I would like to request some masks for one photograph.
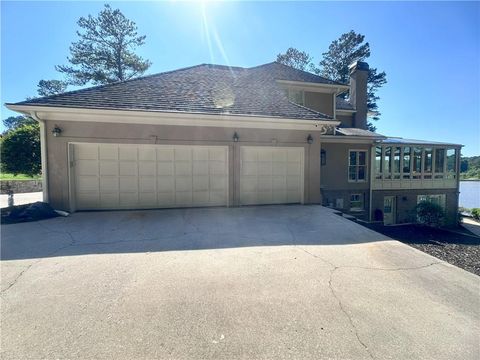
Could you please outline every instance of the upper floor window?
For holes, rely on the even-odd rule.
[[[349,182],[365,182],[366,180],[367,167],[366,164],[367,152],[364,150],[349,150],[349,157],[348,178]]]
[[[288,98],[290,101],[300,105],[305,106],[305,96],[304,91],[300,90],[290,89],[286,89],[286,94]]]

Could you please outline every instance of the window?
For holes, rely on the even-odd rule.
[[[320,158],[321,162],[321,166],[325,166],[326,164],[326,151],[322,149],[321,151]]]
[[[303,106],[305,105],[304,96],[304,91],[300,90],[288,89],[286,89],[286,94],[288,98],[290,101]]]
[[[348,180],[351,182],[366,182],[366,151],[362,151],[350,150],[349,153],[349,157]]]
[[[350,210],[355,211],[359,211],[364,210],[364,198],[363,194],[351,194],[350,197]]]
[[[400,179],[400,161],[401,157],[400,156],[401,152],[401,148],[399,147],[395,147],[393,151],[393,178],[396,179]]]
[[[433,153],[432,148],[425,148],[424,151],[424,179],[431,179],[432,177],[432,160]]]
[[[391,178],[391,147],[388,147],[384,148],[384,170],[385,174],[384,178],[389,179]]]
[[[410,179],[411,165],[411,147],[405,147],[403,153],[403,179]]]
[[[441,206],[444,210],[445,209],[446,199],[446,195],[444,194],[436,194],[434,195],[418,195],[417,198],[417,204],[423,201],[426,201],[434,203]]]
[[[375,175],[376,179],[382,179],[382,168],[383,170],[382,161],[382,148],[381,146],[377,146],[375,150]]]
[[[436,179],[440,179],[443,178],[445,159],[445,149],[435,149],[435,164],[434,168],[435,176]]]
[[[456,175],[457,163],[457,159],[456,150],[454,149],[447,149],[447,178],[454,179],[455,179]]]
[[[416,179],[420,179],[421,175],[422,167],[422,148],[416,147],[413,150],[413,178]]]

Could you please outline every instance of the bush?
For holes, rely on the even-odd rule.
[[[471,208],[471,213],[472,217],[476,220],[480,220],[480,208],[473,208],[472,210]]]
[[[37,124],[27,124],[9,131],[3,136],[0,143],[1,147],[0,151],[1,153],[2,171],[16,175],[19,174],[25,174],[31,176],[39,174],[41,170],[40,134],[39,125]]]
[[[441,206],[435,203],[428,201],[422,201],[415,206],[415,211],[418,223],[434,227],[439,227],[445,224],[445,220],[446,216],[445,212]]]

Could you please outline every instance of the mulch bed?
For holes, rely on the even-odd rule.
[[[480,276],[480,238],[461,227],[453,229],[455,232],[415,225],[384,226],[380,224],[367,224],[366,227],[399,241],[461,268],[465,270]]]

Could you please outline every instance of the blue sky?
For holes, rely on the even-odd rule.
[[[204,6],[210,37],[205,33],[201,2],[188,3],[176,1],[161,2],[109,2],[138,24],[139,33],[147,35],[146,44],[137,52],[154,63],[147,73],[154,73],[202,63],[214,63],[241,66],[253,66],[275,60],[277,54],[292,46],[308,52],[318,61],[330,42],[351,29],[365,35],[373,55],[367,60],[371,66],[386,71],[388,82],[380,91],[381,120],[376,123],[379,132],[386,135],[465,144],[463,152],[467,156],[480,154],[480,2],[232,2],[226,3],[206,2]],[[80,16],[99,13],[104,2],[1,2],[1,103],[19,101],[36,94],[36,85],[40,79],[60,79],[53,66],[65,63],[70,43],[76,39],[76,22]],[[2,119],[15,114],[2,107]]]

